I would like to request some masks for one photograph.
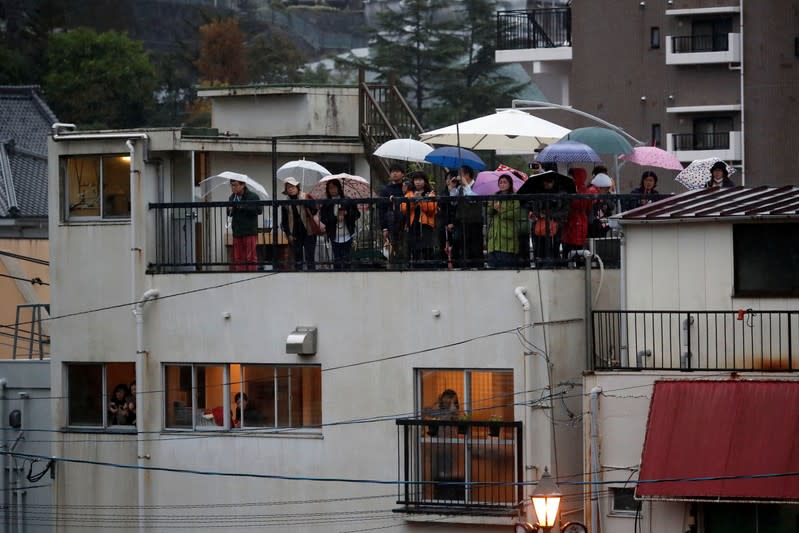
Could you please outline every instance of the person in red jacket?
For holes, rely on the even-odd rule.
[[[570,251],[583,249],[585,244],[588,232],[588,223],[593,201],[590,199],[576,199],[571,201],[564,230],[562,234],[562,243],[564,254],[567,258]],[[587,173],[585,169],[577,167],[573,168],[568,171],[569,175],[574,179],[577,194],[586,194],[587,191],[585,182],[587,178]]]

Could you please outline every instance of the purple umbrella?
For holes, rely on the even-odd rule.
[[[548,146],[541,151],[536,158],[536,161],[543,163],[597,163],[601,162],[600,156],[591,148],[587,145],[576,141],[562,140],[558,142]]]
[[[472,187],[472,191],[477,195],[490,195],[494,194],[499,190],[498,183],[498,178],[502,175],[509,175],[512,179],[514,192],[519,190],[519,188],[523,185],[523,181],[510,172],[496,171],[483,171],[478,174]]]

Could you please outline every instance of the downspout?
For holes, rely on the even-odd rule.
[[[745,186],[746,177],[745,158],[745,109],[744,86],[744,61],[745,57],[744,38],[744,12],[743,8],[744,0],[739,0],[739,43],[741,56],[740,69],[740,112],[741,134],[741,185]]]
[[[591,500],[592,504],[591,517],[591,532],[599,532],[600,508],[600,503],[598,495],[597,477],[599,473],[598,440],[598,426],[597,422],[598,408],[598,396],[602,391],[601,387],[597,386],[591,389],[590,396],[591,430],[590,440],[591,450]]]
[[[527,435],[531,434],[532,422],[531,408],[532,398],[531,388],[532,380],[530,369],[532,365],[528,363],[529,358],[532,354],[526,347],[523,349],[524,395],[524,423]],[[526,296],[527,288],[522,286],[517,286],[514,290],[514,294],[521,304],[523,311],[523,325],[526,329],[530,323],[530,304],[529,300]],[[524,465],[525,477],[528,469],[532,468],[531,445],[531,439],[526,437],[523,442],[524,450]],[[522,333],[523,337],[526,334]]]
[[[626,267],[626,237],[622,227],[620,227],[619,234],[620,256],[620,284],[619,295],[620,299],[619,306],[622,313],[622,318],[620,326],[620,363],[623,368],[628,368],[629,362],[627,324],[627,314]]]
[[[6,424],[2,422],[0,432],[1,437],[0,444],[0,449],[3,453],[3,458],[0,476],[2,480],[0,486],[2,489],[2,505],[4,509],[10,509],[9,501],[8,499],[10,495],[8,476],[9,457],[6,452],[8,452]],[[5,395],[7,384],[6,378],[0,378],[0,415],[5,419],[6,400]],[[8,514],[6,513],[2,519],[3,532],[9,531],[8,522]]]

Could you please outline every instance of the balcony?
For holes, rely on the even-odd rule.
[[[154,248],[147,253],[149,274],[280,270],[385,270],[434,270],[504,268],[514,270],[536,268],[574,268],[577,264],[563,252],[560,240],[567,228],[569,212],[575,200],[605,200],[618,210],[639,205],[640,196],[626,195],[533,194],[512,196],[519,217],[493,226],[495,196],[431,197],[427,200],[370,198],[359,200],[285,200],[252,202],[263,209],[257,217],[256,260],[248,265],[235,264],[232,257],[233,237],[228,210],[235,206],[231,202],[153,203],[149,205],[155,231]],[[291,247],[283,230],[281,211],[290,207],[320,209],[327,204],[358,211],[350,258],[338,263],[332,252],[331,233],[318,236],[313,251],[314,267],[294,261]],[[588,240],[585,246],[599,253],[605,267],[618,268],[620,260],[618,239],[604,225],[607,219],[600,219],[593,226],[607,233]],[[396,233],[387,240],[383,237],[381,214],[388,210],[403,219]],[[433,226],[422,228],[409,222],[408,213],[417,213],[421,203],[435,205],[427,221]],[[510,247],[503,264],[496,264],[489,245],[492,241]],[[471,222],[462,222],[469,208]],[[536,229],[544,228],[546,234],[536,235]],[[545,218],[553,223],[542,223]]]
[[[681,134],[667,133],[667,150],[673,153],[681,161],[690,161],[712,157],[717,157],[726,161],[740,161],[742,149],[742,134],[740,131],[702,134]]]
[[[680,36],[666,36],[666,65],[686,65],[724,63],[741,63],[740,34],[736,33],[723,34]]]
[[[748,309],[736,311],[594,311],[592,315],[593,339],[593,362],[595,370],[678,370],[685,371],[706,370],[774,372],[799,372],[799,311],[756,311]]]
[[[499,63],[549,61],[572,61],[571,28],[571,8],[552,8],[549,9],[497,11],[497,43],[495,60]]]
[[[399,441],[398,474],[399,484],[398,503],[404,506],[404,512],[426,513],[440,512],[485,515],[514,515],[523,496],[523,459],[522,422],[456,421],[409,419],[396,420]]]

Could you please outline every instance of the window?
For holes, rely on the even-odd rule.
[[[515,401],[513,390],[513,372],[508,370],[418,370],[421,391],[420,404],[421,411],[437,408],[441,394],[446,390],[454,391],[458,399],[460,411],[469,414],[470,418],[477,420],[487,420],[493,417],[509,421],[513,421],[513,408]]]
[[[696,118],[693,123],[694,135],[693,150],[729,149],[729,134],[733,127],[733,119],[729,117]]]
[[[651,27],[650,32],[650,49],[660,49],[660,43],[661,39],[660,34],[660,27]]]
[[[217,430],[233,428],[303,428],[318,427],[322,424],[321,409],[321,366],[252,365],[246,364],[218,365],[164,365],[165,397],[165,427],[173,429]],[[225,407],[227,397],[229,409]]]
[[[66,365],[68,406],[67,413],[67,426],[75,427],[110,428],[108,427],[135,429],[136,412],[135,407],[135,363],[109,363],[103,364],[69,363]]]
[[[652,124],[651,129],[651,140],[652,146],[660,147],[662,143],[661,125],[658,123]]]
[[[799,278],[796,274],[799,270],[799,223],[768,223],[766,224],[737,224],[733,226],[734,284],[735,297],[799,297]]]
[[[81,219],[124,219],[130,217],[130,164],[128,156],[120,155],[73,156],[61,158],[61,171],[65,202],[65,220]]]
[[[613,513],[625,514],[638,512],[639,504],[634,497],[634,488],[618,487],[611,487],[612,506],[610,511]]]

